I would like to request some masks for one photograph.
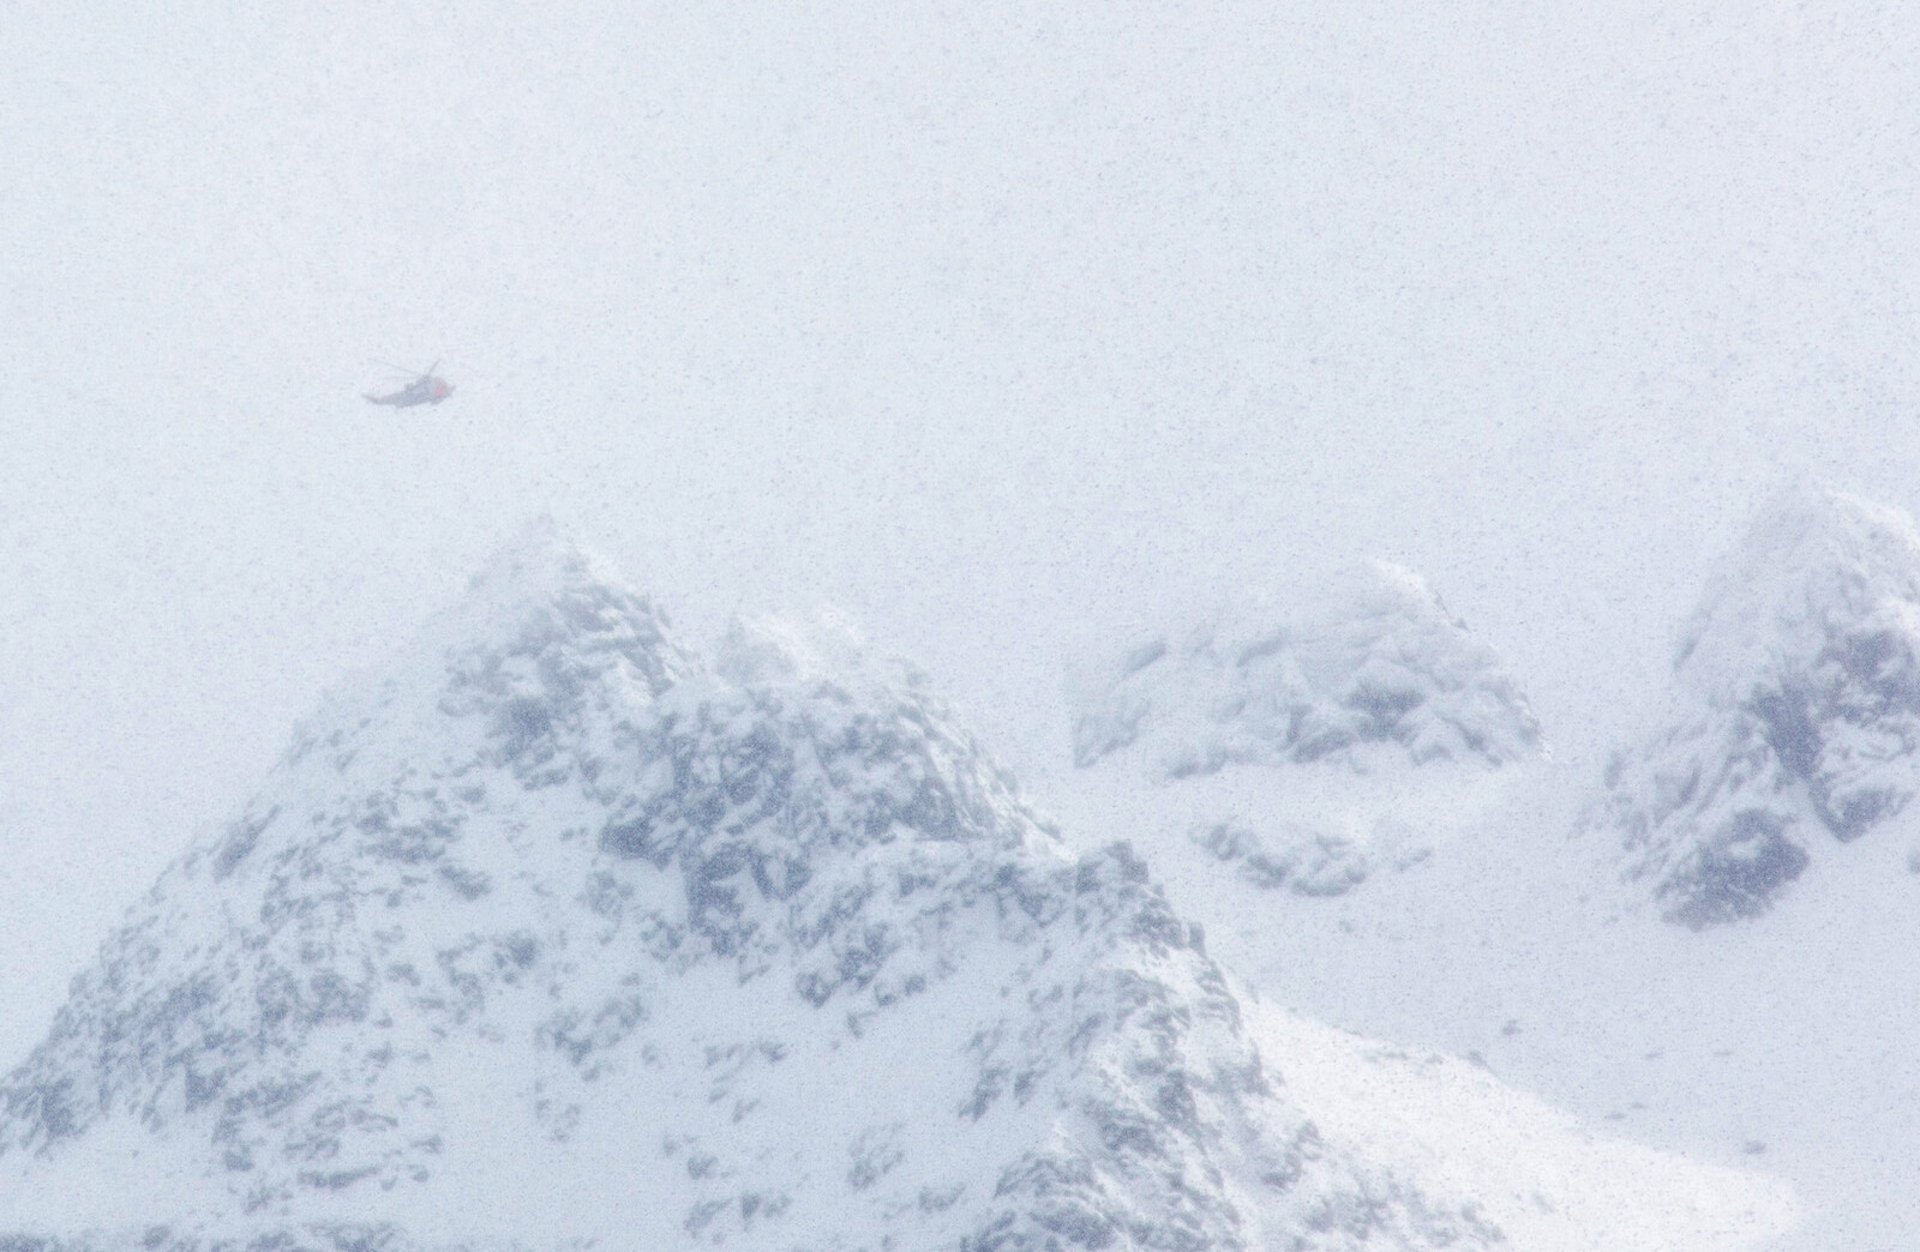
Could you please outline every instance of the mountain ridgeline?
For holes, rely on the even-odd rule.
[[[1475,796],[1449,784],[1541,758],[1544,739],[1525,696],[1490,648],[1453,617],[1418,575],[1375,564],[1296,601],[1243,607],[1146,638],[1080,684],[1073,716],[1075,762],[1114,789],[1141,777],[1155,784],[1128,802],[1157,806],[1199,846],[1250,884],[1310,896],[1342,896],[1386,868],[1420,863],[1471,810]],[[1920,790],[1920,530],[1907,515],[1837,492],[1794,487],[1773,497],[1707,589],[1680,635],[1667,697],[1648,734],[1611,755],[1600,792],[1577,823],[1582,837],[1613,845],[1615,873],[1670,921],[1695,929],[1762,916],[1800,876],[1902,813]],[[1368,786],[1359,776],[1397,779],[1392,787]]]
[[[609,1247],[1318,1249],[1498,1247],[1504,1234],[1478,1196],[1430,1188],[1364,1155],[1369,1128],[1311,1120],[1289,1096],[1284,1058],[1262,1052],[1228,980],[1123,845],[1075,859],[909,669],[872,660],[845,632],[738,626],[709,657],[677,641],[659,609],[544,530],[505,553],[393,668],[339,694],[309,722],[237,821],[176,861],[79,978],[45,1042],[0,1085],[0,1231],[8,1248],[84,1249]]]

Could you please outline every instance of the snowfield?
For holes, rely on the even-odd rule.
[[[387,671],[360,678],[299,730],[281,763],[226,831],[183,854],[78,980],[48,1039],[0,1085],[0,1229],[30,1248],[766,1247],[771,1248],[1361,1248],[1700,1249],[1757,1247],[1794,1219],[1789,1192],[1761,1175],[1640,1147],[1507,1089],[1469,1063],[1347,1035],[1278,1008],[1217,955],[1247,950],[1236,936],[1217,946],[1174,905],[1117,827],[1086,827],[1075,853],[907,668],[876,659],[837,625],[740,624],[710,658],[676,638],[659,609],[547,530],[535,529]],[[1268,953],[1296,938],[1281,914]]]

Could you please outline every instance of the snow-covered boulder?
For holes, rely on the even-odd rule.
[[[1659,730],[1608,763],[1605,795],[1584,824],[1616,834],[1624,842],[1628,879],[1648,885],[1667,917],[1695,928],[1761,914],[1800,874],[1904,810],[1920,786],[1920,532],[1906,514],[1829,490],[1793,489],[1774,498],[1708,589],[1684,630],[1675,658],[1671,700]]]
[[[1232,983],[1123,844],[1072,857],[912,671],[873,660],[849,631],[742,625],[712,662],[677,640],[656,606],[548,533],[510,552],[393,668],[343,693],[307,725],[238,819],[174,863],[78,980],[46,1041],[0,1085],[0,1246],[66,1249],[752,1248],[885,1249],[1493,1247],[1570,1248],[1748,1247],[1783,1218],[1776,1198],[1739,1176],[1600,1141],[1537,1108],[1523,1112],[1439,1062],[1398,1058],[1246,1008]],[[1453,1153],[1454,1141],[1551,1143],[1551,1165]],[[1368,1100],[1369,1071],[1429,1100]],[[1296,1065],[1330,1071],[1300,1099],[1287,1078]]]

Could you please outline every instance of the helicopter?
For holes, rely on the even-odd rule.
[[[376,362],[411,376],[411,381],[398,390],[386,395],[365,394],[364,398],[375,404],[403,408],[423,404],[437,404],[451,395],[455,387],[433,373],[439,363],[438,359],[424,371],[416,372],[410,369],[385,362]]]

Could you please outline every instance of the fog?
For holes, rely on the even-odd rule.
[[[1264,3],[1160,6],[905,5],[331,5],[309,12],[185,2],[148,11],[16,4],[0,32],[0,870],[2,1049],[23,1052],[115,915],[192,836],[236,808],[324,688],[379,658],[508,537],[542,512],[610,556],[696,634],[738,613],[829,602],[922,666],[992,746],[1041,792],[1064,758],[1066,666],[1201,598],[1284,590],[1343,560],[1376,554],[1416,568],[1511,664],[1563,759],[1588,762],[1648,711],[1679,619],[1760,496],[1782,477],[1810,475],[1912,506],[1919,81],[1905,59],[1920,32],[1908,7],[1624,3],[1581,14],[1517,3],[1321,6]],[[459,389],[444,406],[392,412],[359,397],[387,380],[375,358],[439,368]]]

